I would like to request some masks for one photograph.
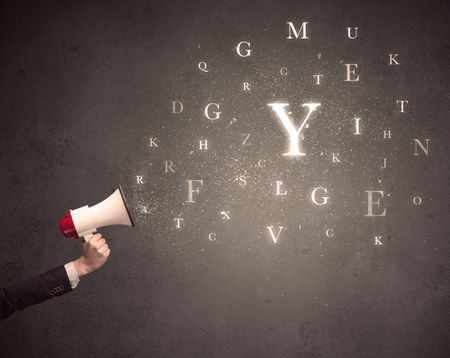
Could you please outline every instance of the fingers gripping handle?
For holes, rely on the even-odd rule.
[[[84,235],[84,240],[85,242],[89,242],[94,236],[96,232],[92,232],[94,233],[89,233]]]

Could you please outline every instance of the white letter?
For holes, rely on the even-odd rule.
[[[327,188],[319,187],[315,188],[314,188],[313,192],[312,190],[311,198],[314,204],[319,205],[323,205],[327,204],[329,197],[327,196],[322,197],[323,201],[321,203],[317,202],[316,197],[316,191],[319,190],[323,190],[326,195],[327,193]]]
[[[195,189],[193,189],[193,182],[199,182],[202,187],[203,185],[203,180],[186,180],[188,183],[188,200],[185,202],[190,203],[195,203],[195,201],[193,199],[193,193],[199,194],[199,192],[200,188],[198,187]]]
[[[320,81],[322,77],[323,79],[323,75],[313,75],[314,78],[316,78],[316,85],[320,85],[321,84]]]
[[[158,139],[154,137],[151,137],[150,139],[149,146],[152,147],[159,147],[155,141]]]
[[[354,35],[352,37],[351,32],[352,27],[351,29],[351,27],[347,27],[347,32],[349,40],[350,39],[356,39],[356,38],[358,34],[358,27],[353,27],[354,31]]]
[[[389,65],[400,65],[400,63],[396,60],[396,56],[397,58],[398,54],[389,54]]]
[[[172,113],[177,114],[182,112],[183,110],[183,106],[182,102],[178,101],[172,101]],[[179,111],[175,110],[177,109],[176,106],[179,105]]]
[[[284,193],[281,193],[280,188],[281,190],[282,181],[276,181],[277,187],[276,195],[287,195],[287,191],[284,191]]]
[[[291,29],[294,34],[295,38],[298,39],[299,37],[300,32],[302,32],[302,36],[301,39],[309,39],[306,34],[306,25],[310,22],[303,22],[301,27],[299,31],[297,32],[292,22],[287,22],[288,26],[288,30],[289,34],[287,38],[288,39],[293,39],[291,32]]]
[[[418,146],[420,146],[420,147],[427,157],[428,155],[428,147],[430,139],[424,139],[426,142],[426,147],[421,143],[419,139],[414,139],[415,147],[415,153],[412,155],[419,156],[418,150]]]
[[[356,64],[345,64],[345,65],[347,68],[347,77],[345,81],[359,81],[359,74],[356,78],[351,76],[356,74],[356,70],[358,67],[358,65]],[[354,66],[354,68],[350,67],[353,66]]]
[[[373,193],[377,193],[381,194],[381,198],[384,198],[384,192],[382,191],[366,191],[366,192],[368,195],[368,214],[364,216],[370,217],[381,216],[386,216],[386,209],[380,214],[374,214],[373,211],[373,207],[375,204],[378,208],[380,205],[380,199],[374,202],[373,199]]]
[[[276,243],[277,243],[279,236],[281,232],[284,227],[279,226],[278,228],[278,232],[277,236],[274,235],[273,230],[273,226],[268,226],[267,229],[269,229],[270,234],[275,244]]]
[[[243,136],[247,136],[246,137],[243,143],[242,144],[242,145],[246,145],[246,143],[249,137],[250,137],[250,133],[245,133],[247,134],[243,134]]]
[[[213,117],[212,118],[209,114],[209,107],[215,105],[218,111],[219,109],[219,104],[215,103],[210,103],[205,107],[204,112],[204,114],[208,119],[213,120],[219,119],[220,117],[221,112],[219,112],[213,111],[213,112],[215,116]]]
[[[408,103],[408,100],[397,100],[396,103],[399,104],[400,104],[400,113],[405,113],[405,103]]]
[[[207,63],[205,62],[199,62],[198,67],[200,70],[200,71],[204,72],[208,72],[209,70],[207,68]]]
[[[176,228],[179,229],[181,228],[181,222],[185,219],[181,218],[174,218],[174,221],[176,221]]]
[[[247,183],[245,175],[241,175],[237,178],[236,179],[240,181],[239,184],[242,187],[244,187],[248,184]]]
[[[221,211],[222,219],[225,219],[230,220],[230,215],[229,217],[230,211]]]
[[[354,118],[355,122],[355,133],[353,134],[358,135],[362,134],[360,132],[360,120],[361,118],[354,117],[356,118]]]
[[[251,51],[253,50],[247,49],[245,50],[245,54],[242,54],[241,52],[241,48],[240,48],[242,44],[246,44],[250,48],[251,45],[250,42],[242,41],[240,41],[236,48],[237,52],[238,55],[242,57],[247,57],[251,55]]]
[[[215,241],[216,239],[216,233],[209,233],[208,237],[210,241]]]
[[[173,161],[167,161],[166,159],[165,164],[165,173],[166,173],[170,170],[171,172],[175,172],[174,168],[173,170],[173,165],[174,165]]]
[[[303,107],[307,106],[309,110],[307,115],[303,121],[297,131],[285,110],[285,107],[289,105],[288,103],[269,103],[268,105],[273,109],[282,123],[286,129],[289,135],[290,141],[290,151],[287,153],[283,153],[283,155],[296,156],[303,156],[307,154],[300,152],[299,147],[299,135],[304,127],[310,116],[320,105],[320,103],[306,103],[302,105]]]

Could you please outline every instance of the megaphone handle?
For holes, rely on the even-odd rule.
[[[93,233],[91,233],[84,235],[84,238],[85,242],[89,242],[92,237],[94,236],[95,232]]]

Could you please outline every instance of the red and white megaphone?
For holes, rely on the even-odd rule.
[[[121,225],[134,226],[133,220],[127,207],[125,197],[120,185],[108,198],[92,207],[87,205],[74,210],[69,210],[64,217],[60,219],[59,224],[61,230],[66,237],[72,237],[76,238],[83,237],[86,241],[90,240],[98,228],[113,225]]]

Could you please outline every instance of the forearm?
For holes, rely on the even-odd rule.
[[[0,289],[0,320],[8,317],[17,310],[21,310],[28,306],[36,304],[61,295],[72,290],[71,285],[64,266],[59,266],[59,267],[32,278],[17,283]]]
[[[88,274],[93,271],[92,270],[91,267],[87,264],[85,259],[83,258],[85,257],[81,257],[73,261],[74,267],[76,271],[79,278],[80,278]]]

